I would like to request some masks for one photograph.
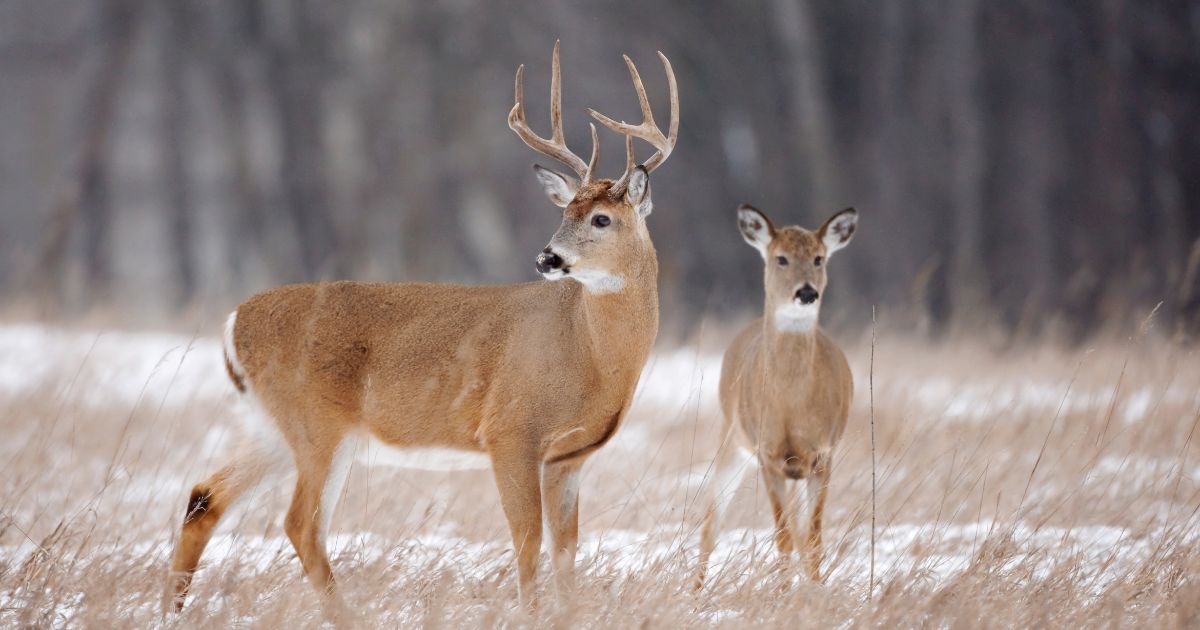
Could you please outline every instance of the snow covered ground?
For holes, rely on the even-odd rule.
[[[1190,353],[1168,358],[1118,344],[1097,351],[992,357],[977,348],[920,348],[908,340],[880,340],[871,409],[865,348],[848,348],[858,387],[852,422],[837,456],[826,536],[825,585],[816,587],[776,561],[768,510],[753,470],[744,478],[716,552],[708,587],[691,596],[690,579],[716,439],[719,352],[686,347],[658,352],[647,367],[623,431],[584,468],[579,582],[592,603],[582,608],[622,623],[650,615],[647,602],[688,612],[678,625],[761,623],[805,602],[770,603],[780,584],[801,593],[824,588],[829,620],[864,614],[871,562],[869,417],[876,417],[877,498],[874,556],[876,593],[922,594],[912,609],[933,605],[930,595],[987,577],[1012,586],[1057,584],[1071,591],[1061,599],[1081,610],[1108,598],[1137,575],[1150,590],[1175,588],[1169,570],[1193,563],[1200,459],[1190,439],[1200,408],[1200,379]],[[0,430],[0,622],[58,626],[158,623],[159,589],[187,491],[212,468],[238,428],[217,339],[208,336],[65,330],[35,325],[0,325]],[[418,472],[356,467],[334,523],[330,556],[346,590],[381,597],[362,604],[372,624],[422,622],[432,614],[453,624],[511,618],[512,552],[489,472]],[[289,488],[267,488],[224,525],[210,546],[196,584],[196,607],[215,625],[289,619],[288,598],[307,598],[298,564],[280,527]],[[447,609],[431,614],[431,596]]]
[[[143,400],[159,401],[164,406],[188,405],[199,397],[216,398],[230,392],[223,366],[219,341],[216,337],[103,331],[69,331],[30,324],[0,326],[0,395],[11,399],[40,393],[69,399],[72,404],[133,405]],[[1104,410],[1115,402],[1112,383],[1092,387],[1071,382],[1069,373],[1054,381],[1036,378],[967,378],[952,374],[936,375],[922,374],[893,376],[876,390],[882,396],[901,392],[910,396],[914,415],[943,417],[957,421],[982,421],[999,409],[1013,411],[1059,409],[1066,413]],[[647,365],[635,399],[643,407],[668,410],[715,409],[721,362],[720,354],[685,348],[657,353]],[[1143,419],[1160,397],[1170,402],[1197,403],[1200,395],[1189,383],[1173,383],[1164,391],[1154,383],[1141,384],[1115,401],[1117,415],[1126,425]],[[854,365],[860,392],[868,379],[862,365]]]

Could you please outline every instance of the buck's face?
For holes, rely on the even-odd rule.
[[[827,281],[827,264],[829,256],[849,243],[856,229],[858,214],[852,207],[832,216],[815,232],[796,226],[789,226],[777,229],[764,213],[744,203],[738,210],[738,226],[743,238],[761,254],[765,262],[764,285],[768,310],[773,314],[776,327],[783,332],[800,332],[811,330],[817,322],[821,300]]]
[[[536,172],[551,201],[564,208],[561,225],[549,243],[536,258],[536,269],[549,280],[575,279],[591,293],[609,293],[620,291],[629,280],[627,276],[631,262],[650,245],[645,219],[652,209],[647,171],[640,166],[632,170],[625,185],[606,180],[592,182],[581,187],[571,178],[538,166]]]

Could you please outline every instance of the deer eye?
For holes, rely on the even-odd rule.
[[[821,256],[816,256],[814,260],[814,266],[819,267],[822,265],[823,261],[823,257]]]
[[[786,266],[790,263],[789,262],[787,258],[783,256],[777,256],[777,262],[779,266]]]
[[[598,214],[593,217],[592,221],[592,225],[599,228],[603,228],[608,226],[611,224],[611,220],[609,216],[602,214]]]

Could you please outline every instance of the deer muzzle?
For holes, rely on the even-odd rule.
[[[547,248],[537,256],[535,263],[538,272],[543,274],[550,273],[554,271],[562,269],[564,261],[558,254],[553,252],[550,248]]]
[[[794,297],[801,305],[810,305],[816,302],[819,297],[819,292],[810,284],[806,283],[794,293]]]

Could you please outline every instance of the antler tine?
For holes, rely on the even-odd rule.
[[[642,124],[634,125],[616,121],[594,110],[588,109],[593,118],[610,129],[631,138],[636,136],[654,146],[658,150],[643,164],[649,173],[664,162],[672,151],[677,138],[679,115],[678,89],[672,66],[666,56],[659,52],[667,76],[670,95],[671,117],[668,134],[664,135],[655,122],[644,86],[635,65],[628,56],[624,56],[638,99],[643,118]],[[631,161],[620,181],[625,181],[633,167]]]
[[[653,113],[641,78],[636,66],[628,55],[623,55],[624,60],[628,68],[635,87],[635,91],[639,101],[639,105],[643,118],[643,125],[648,124],[654,126],[657,130],[657,126],[653,119]]]
[[[556,40],[552,55],[551,100],[552,139],[554,143],[565,146],[562,123],[561,98],[560,41]]]
[[[592,168],[566,146],[562,130],[559,43],[556,42],[552,59],[551,106],[552,138],[548,139],[539,136],[529,127],[525,117],[523,90],[523,64],[518,67],[516,74],[514,92],[515,103],[508,116],[508,125],[529,147],[542,154],[559,161],[571,168],[585,183],[590,181]],[[598,158],[598,147],[595,142],[595,134],[593,134],[593,162]]]
[[[661,51],[656,51],[663,64],[668,83],[670,106],[670,120],[668,134],[666,142],[668,148],[652,157],[645,165],[648,171],[651,171],[667,159],[672,151],[677,141],[679,124],[679,98],[676,78],[669,60]]]
[[[616,191],[623,191],[629,177],[636,165],[635,158],[635,154],[632,135],[625,135],[626,159],[626,166],[623,174],[614,184],[612,189]]]
[[[587,182],[592,180],[599,158],[600,151],[597,130],[594,123],[589,123],[591,133],[592,145],[592,151],[590,159],[587,166],[587,171],[583,177],[583,181]]]

